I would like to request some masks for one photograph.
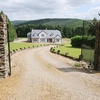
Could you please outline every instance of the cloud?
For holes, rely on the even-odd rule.
[[[70,5],[75,7],[76,6],[80,6],[81,7],[83,5],[92,4],[93,3],[100,2],[99,0],[66,0],[69,2],[66,2]]]
[[[98,13],[99,9],[100,1],[98,0],[41,0],[43,1],[39,0],[2,0],[4,1],[0,1],[0,9],[4,11],[8,16],[11,20],[26,19],[31,20],[29,19],[33,19],[48,18],[46,17],[51,18],[58,18],[56,17],[63,18],[61,17],[66,18],[68,17],[75,18],[73,17],[78,18],[85,18],[87,16],[89,18],[93,18],[91,17],[95,16],[97,17],[96,13]],[[93,12],[95,13],[90,13]],[[98,7],[97,5],[98,3]]]

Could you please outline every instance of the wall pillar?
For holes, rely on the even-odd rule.
[[[100,70],[100,20],[98,23],[97,21],[96,28],[96,37],[95,44],[95,48],[94,61],[94,69],[96,70]]]
[[[9,57],[8,50],[8,44],[7,40],[8,42],[7,37],[7,19],[6,15],[5,15],[2,13],[0,13],[0,77],[7,77],[9,72],[9,64],[8,57],[9,59],[8,55]]]

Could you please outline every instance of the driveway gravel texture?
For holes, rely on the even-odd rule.
[[[30,49],[24,50],[16,53],[11,56],[12,70],[12,74],[10,77],[6,78],[0,78],[0,100],[100,100],[100,73],[94,73],[96,72],[90,73],[82,68],[75,68],[74,65],[77,62],[70,59],[54,54],[50,52],[50,47],[52,46],[47,46],[45,47],[41,47]]]

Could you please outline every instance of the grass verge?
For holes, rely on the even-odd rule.
[[[60,50],[60,54],[65,54],[67,52],[69,54],[67,55],[75,58],[79,58],[79,56],[81,53],[81,49],[79,48],[73,48],[70,43],[67,43],[62,46],[58,47],[56,47],[55,50],[56,53],[59,49]]]
[[[10,45],[10,51],[17,49],[20,50],[18,49],[22,48],[26,47],[24,48],[33,47],[33,46],[36,47],[44,44],[35,43],[37,44],[29,43],[19,43],[11,42]]]

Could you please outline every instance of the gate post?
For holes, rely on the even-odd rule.
[[[9,70],[9,62],[10,58],[9,60],[9,54],[10,52],[8,50],[8,43],[6,42],[10,41],[6,38],[8,38],[7,31],[7,16],[4,14],[3,13],[2,11],[0,14],[0,77],[6,77],[11,74],[8,73],[10,73]]]
[[[94,69],[96,70],[100,70],[100,21],[96,23],[96,34],[95,47],[94,60]]]

